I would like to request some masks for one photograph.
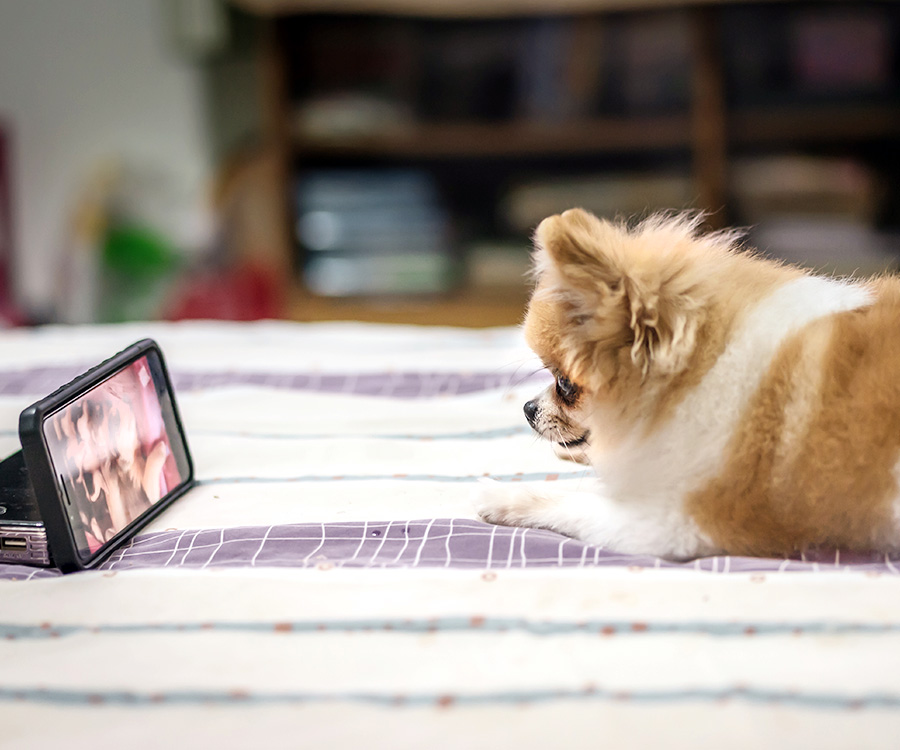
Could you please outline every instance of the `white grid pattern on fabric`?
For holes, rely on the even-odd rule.
[[[495,568],[619,566],[628,568],[687,569],[718,575],[739,572],[783,573],[844,571],[900,576],[897,561],[883,555],[857,556],[852,560],[839,552],[821,553],[816,560],[746,558],[717,556],[678,564],[657,558],[614,553],[543,530],[496,526],[461,518],[442,519],[434,518],[413,521],[320,523],[157,532],[141,535],[106,561],[100,569],[248,567],[287,567],[302,568],[318,566],[387,568],[396,567]],[[41,577],[55,572],[12,565],[1,565],[0,578]]]

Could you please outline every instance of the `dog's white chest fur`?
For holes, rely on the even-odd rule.
[[[716,474],[721,468],[725,450],[749,401],[758,388],[780,346],[787,338],[815,320],[832,314],[862,307],[869,303],[871,295],[865,287],[820,277],[803,277],[784,284],[749,311],[717,361],[697,387],[686,395],[667,422],[650,435],[645,434],[643,425],[637,425],[629,438],[599,455],[592,456],[594,466],[611,496],[632,502],[675,502]]]

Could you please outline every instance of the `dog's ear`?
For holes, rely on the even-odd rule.
[[[647,280],[629,277],[626,282],[627,294],[631,313],[630,326],[634,336],[631,348],[631,360],[645,379],[649,374],[672,375],[684,370],[694,349],[697,333],[702,321],[701,303],[690,287],[686,287],[676,273],[668,278]]]
[[[580,337],[601,346],[630,347],[630,359],[644,378],[652,374],[671,375],[683,370],[693,350],[702,315],[703,300],[699,293],[703,271],[690,251],[696,223],[688,221],[647,222],[633,231],[600,219],[581,209],[573,209],[544,220],[536,230],[535,241],[538,250],[537,273],[564,301],[569,311],[569,322],[580,329]]]
[[[536,269],[539,276],[549,273],[555,273],[565,286],[583,294],[588,307],[592,307],[596,296],[620,288],[624,274],[616,257],[618,233],[614,226],[581,209],[576,208],[544,219],[537,228],[534,239],[538,252]]]

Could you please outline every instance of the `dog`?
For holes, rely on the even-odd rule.
[[[900,544],[900,281],[887,275],[856,281],[819,276],[744,249],[737,232],[702,232],[702,215],[655,215],[633,224],[603,220],[579,208],[542,220],[535,233],[534,288],[524,320],[525,339],[556,381],[523,407],[528,422],[541,437],[553,442],[558,454],[593,466],[597,487],[567,491],[543,483],[540,490],[489,482],[478,488],[477,509],[482,519],[497,524],[548,529],[614,551],[683,560],[712,555],[788,556],[814,548],[896,552]]]

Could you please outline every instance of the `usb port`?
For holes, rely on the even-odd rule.
[[[24,537],[0,537],[0,550],[17,551],[22,551],[27,549],[27,539]]]

